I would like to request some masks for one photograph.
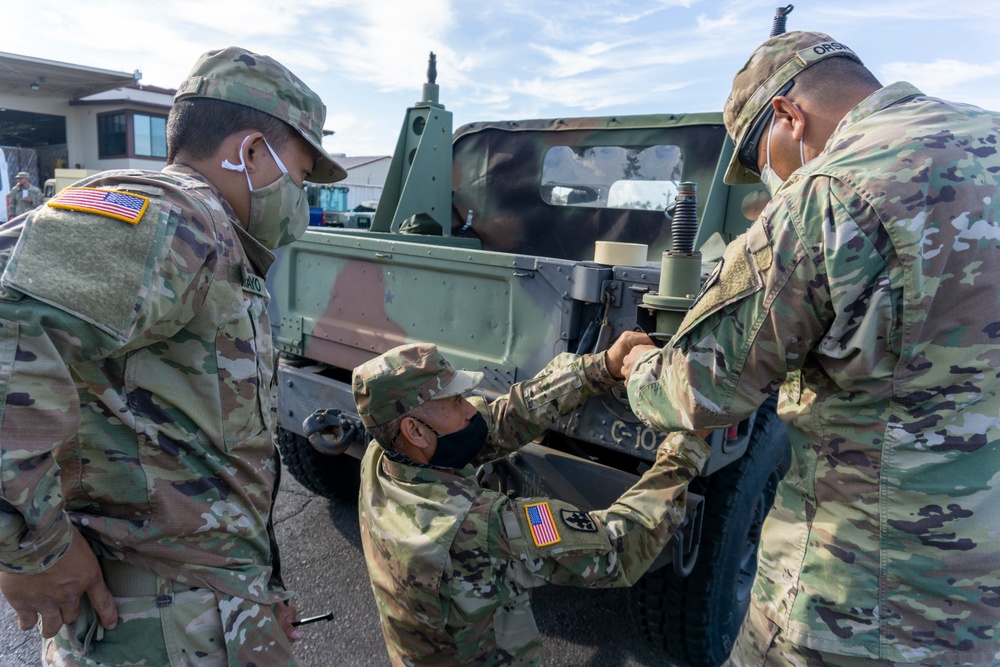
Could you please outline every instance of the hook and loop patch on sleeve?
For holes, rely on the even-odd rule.
[[[771,267],[773,259],[768,236],[759,222],[753,226],[749,232],[734,239],[727,247],[721,260],[703,287],[698,297],[685,316],[675,335],[677,341],[686,340],[690,332],[707,319],[731,305],[736,304],[764,288],[763,271]],[[692,341],[686,341],[685,346]]]
[[[581,510],[560,509],[560,518],[563,524],[572,529],[577,531],[593,533],[599,530],[589,513]]]
[[[46,206],[39,207],[30,213],[0,280],[3,286],[53,306],[92,324],[123,342],[137,318],[148,295],[156,290],[150,287],[160,249],[167,241],[168,219],[173,208],[163,200],[163,189],[140,184],[122,183],[118,187],[129,187],[130,191],[90,188],[68,188]],[[145,188],[142,194],[133,194],[132,188]],[[129,224],[117,224],[108,218],[123,220]],[[86,196],[82,198],[73,192],[82,190]]]
[[[524,510],[527,517],[529,528],[536,548],[559,543],[561,539],[548,502],[540,502],[524,505]]]
[[[136,194],[99,188],[77,187],[67,187],[48,203],[48,207],[89,213],[112,218],[134,225],[141,219],[149,204],[149,198]]]
[[[504,526],[515,551],[528,558],[553,558],[557,559],[587,557],[610,553],[614,548],[598,517],[569,503],[555,499],[532,498],[515,500],[510,507],[511,511],[504,513]]]

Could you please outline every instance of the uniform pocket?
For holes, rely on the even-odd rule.
[[[530,605],[529,591],[522,591],[494,612],[493,623],[497,647],[513,655],[523,655],[532,644],[540,645],[540,635]]]
[[[261,391],[269,391],[269,387],[261,387],[259,324],[254,310],[253,299],[245,298],[245,309],[234,319],[219,327],[216,338],[217,375],[219,386],[223,436],[226,449],[231,450],[264,431],[267,426],[261,403]],[[270,384],[270,369],[266,382]]]
[[[82,595],[80,599],[79,615],[74,622],[63,626],[57,636],[73,655],[78,658],[86,657],[91,651],[95,643],[103,639],[104,629],[87,595]]]
[[[524,397],[527,410],[535,411],[540,407],[551,403],[554,404],[562,397],[570,393],[577,394],[583,384],[578,374],[556,374],[546,377],[527,381],[524,386]]]

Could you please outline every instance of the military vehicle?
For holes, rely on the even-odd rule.
[[[346,214],[342,213],[346,207],[348,187],[331,184],[319,184],[307,182],[303,185],[308,201],[310,212],[310,226],[344,226],[337,216]]]
[[[451,113],[440,103],[433,54],[421,100],[407,111],[384,189],[370,229],[313,228],[281,252],[269,278],[274,341],[281,354],[277,371],[280,451],[287,469],[308,489],[331,498],[357,502],[359,460],[367,441],[355,412],[349,382],[354,366],[406,342],[433,342],[455,366],[485,373],[482,395],[501,396],[513,383],[532,377],[559,352],[598,352],[624,330],[643,329],[662,342],[670,338],[726,243],[744,231],[768,198],[761,186],[726,186],[721,179],[733,149],[718,113],[670,114],[471,123],[452,132]],[[706,474],[691,485],[691,500],[685,524],[653,568],[630,592],[635,619],[645,636],[664,647],[667,660],[678,665],[717,665],[727,656],[749,602],[761,525],[772,503],[775,487],[788,465],[788,440],[772,399],[744,423],[711,434],[713,454]],[[591,509],[606,507],[648,467],[663,436],[634,417],[623,389],[590,400],[539,441],[479,471],[480,482],[515,496],[552,495]]]

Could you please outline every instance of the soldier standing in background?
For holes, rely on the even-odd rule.
[[[636,348],[624,362],[631,404],[642,420],[659,429],[722,427],[742,419],[780,387],[779,413],[787,422],[794,460],[764,527],[750,609],[730,660],[735,665],[997,664],[1000,659],[1000,369],[1000,114],[928,97],[906,82],[882,87],[850,49],[822,33],[792,32],[765,41],[736,76],[724,112],[725,124],[737,147],[725,181],[735,184],[762,180],[774,197],[753,226],[732,244],[666,350]]]
[[[7,211],[9,220],[21,214],[34,209],[43,203],[43,194],[40,189],[30,184],[30,176],[25,170],[16,174],[15,178],[17,182],[11,189],[8,195]]]
[[[27,632],[40,616],[46,665],[290,665],[295,611],[280,578],[270,518],[280,463],[270,435],[275,420],[270,391],[274,364],[264,278],[276,248],[300,236],[309,222],[303,179],[333,183],[346,175],[321,145],[326,110],[319,97],[286,68],[270,58],[233,47],[204,54],[178,90],[168,121],[168,166],[161,172],[130,170],[104,172],[66,189],[48,204],[0,230],[0,588]]]
[[[646,335],[628,331],[601,355],[560,355],[532,379],[514,385],[507,395],[488,404],[481,398],[462,397],[482,381],[482,374],[454,370],[432,344],[401,345],[357,368],[353,375],[353,393],[361,420],[373,438],[362,464],[360,515],[362,542],[389,654],[393,665],[537,665],[542,645],[530,606],[529,589],[548,583],[590,587],[630,587],[650,566],[685,518],[687,484],[702,471],[712,451],[700,437],[675,432],[661,444],[654,466],[607,510],[587,512],[566,502],[545,498],[509,498],[503,493],[481,487],[475,479],[475,466],[516,451],[539,436],[558,419],[620,382],[622,360],[634,345],[652,342]]]

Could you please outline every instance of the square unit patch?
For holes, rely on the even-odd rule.
[[[47,204],[53,208],[85,212],[109,217],[126,222],[133,225],[138,223],[146,209],[149,202],[148,198],[139,195],[118,191],[97,188],[77,187],[68,187]]]

